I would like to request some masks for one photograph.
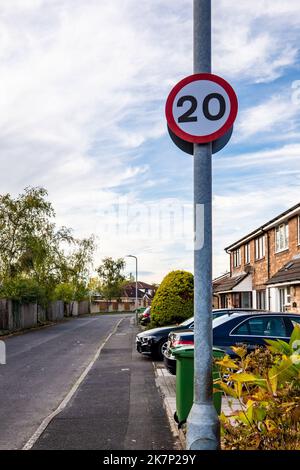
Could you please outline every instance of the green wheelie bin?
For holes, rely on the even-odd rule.
[[[176,412],[174,417],[180,428],[184,422],[185,423],[193,403],[194,385],[194,347],[184,346],[172,349],[172,353],[176,358]],[[221,412],[222,391],[214,391],[213,398],[213,402],[217,412],[219,415]],[[213,348],[213,358],[222,358],[225,354],[223,350],[217,348]],[[213,380],[219,378],[219,371],[217,366],[213,365]]]

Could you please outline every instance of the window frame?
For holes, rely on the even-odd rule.
[[[233,268],[236,268],[241,266],[241,249],[239,248],[235,250],[233,250]]]
[[[250,264],[251,260],[250,246],[250,242],[249,242],[244,245],[244,254],[245,264]]]
[[[261,235],[255,239],[255,260],[258,261],[263,259],[264,257],[265,259],[265,235]]]
[[[267,302],[266,304],[267,298],[267,293],[265,289],[259,289],[261,290],[256,290],[256,308],[263,310],[266,310],[266,308]],[[264,303],[263,301],[264,305],[265,306],[261,306],[261,301],[263,297]]]
[[[280,253],[289,249],[289,226],[288,222],[285,222],[275,227],[275,253]],[[283,235],[284,243],[281,247],[281,236],[280,229],[281,229],[284,228],[284,233]]]

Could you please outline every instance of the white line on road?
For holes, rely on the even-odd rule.
[[[66,396],[55,410],[43,420],[41,424],[30,438],[23,447],[22,450],[30,450],[41,435],[45,430],[55,416],[59,414],[66,406],[73,396],[87,375],[98,358],[103,348],[112,335],[116,332],[120,324],[125,318],[121,318],[113,330],[106,338],[98,349],[93,358],[86,368],[77,380],[71,389]]]

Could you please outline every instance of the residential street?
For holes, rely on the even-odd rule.
[[[158,391],[155,384],[154,373],[151,360],[141,357],[132,349],[134,345],[135,329],[133,325],[133,316],[123,315],[110,315],[98,317],[77,318],[54,326],[7,339],[7,364],[0,367],[0,391],[1,395],[0,416],[0,449],[21,449],[44,419],[56,409],[88,365],[103,342],[123,317],[120,326],[106,344],[97,360],[65,409],[55,417],[33,447],[39,449],[158,449],[173,448],[174,442]]]
[[[135,337],[135,329],[132,316],[123,320],[115,334],[111,336],[85,380],[66,408],[58,415],[52,421],[35,445],[33,449],[81,449],[130,450],[143,449],[148,450],[175,449],[177,445],[172,435],[161,397],[155,384],[154,372],[151,359],[143,357],[135,351],[134,345]]]
[[[120,315],[109,316],[93,317],[73,319],[57,325],[17,336],[11,337],[6,340],[7,354],[7,364],[0,366],[0,394],[1,398],[0,411],[0,449],[20,449],[36,430],[44,418],[50,414],[61,402],[91,360],[101,343],[113,329],[122,316]]]

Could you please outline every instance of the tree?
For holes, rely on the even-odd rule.
[[[74,292],[73,300],[79,300],[87,295],[87,285],[95,248],[94,236],[83,239],[74,239],[71,229],[64,227],[57,229],[54,221],[55,213],[51,204],[47,199],[48,192],[43,188],[26,188],[22,194],[15,198],[8,194],[0,196],[0,278],[1,288],[0,295],[20,299],[33,298],[36,291],[36,300],[43,304],[54,298],[59,291],[56,287],[62,284],[66,287],[61,288],[60,292]],[[26,292],[26,285],[28,290],[28,296]]]
[[[73,242],[74,248],[73,250],[66,259],[65,274],[69,280],[76,284],[81,284],[83,283],[87,285],[89,278],[90,271],[92,267],[93,261],[93,255],[96,247],[94,235],[90,237],[82,239],[74,239]]]
[[[194,304],[193,300],[194,288],[194,282],[193,275],[187,271],[177,270],[169,273],[163,280],[156,292],[151,305],[151,319],[153,326],[161,326],[178,323],[193,316],[194,312]]]
[[[97,270],[100,279],[101,285],[101,293],[108,303],[111,303],[112,299],[119,299],[122,293],[122,289],[125,278],[122,272],[125,266],[125,262],[123,258],[121,258],[114,260],[110,257],[107,257],[102,260],[102,263]]]
[[[96,247],[95,244],[94,236],[91,237],[82,239],[74,239],[73,242],[74,247],[70,254],[64,257],[63,262],[60,267],[61,271],[61,283],[56,286],[54,293],[55,298],[62,300],[69,303],[75,301],[80,301],[89,297],[89,290],[88,286],[89,282],[89,276],[93,261],[93,255]]]
[[[101,285],[100,281],[98,277],[91,277],[89,280],[87,287],[89,292],[90,297],[91,296],[95,295],[99,295],[101,291]]]
[[[14,199],[8,194],[0,196],[0,275],[2,279],[12,277],[26,266],[28,255],[32,247],[30,242],[36,239],[40,239],[47,232],[50,223],[49,221],[54,215],[54,211],[50,202],[46,201],[47,191],[43,188],[26,188],[23,194]]]

